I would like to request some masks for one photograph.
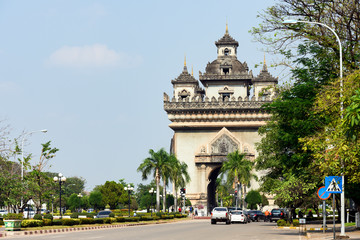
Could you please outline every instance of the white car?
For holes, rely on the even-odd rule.
[[[8,213],[7,210],[0,210],[0,216],[2,216]]]
[[[231,223],[238,222],[247,224],[245,223],[249,222],[247,221],[247,217],[246,216],[242,210],[234,210],[230,211],[230,217]]]

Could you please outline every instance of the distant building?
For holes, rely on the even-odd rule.
[[[257,132],[259,127],[264,125],[271,115],[260,109],[262,105],[270,101],[274,96],[274,88],[279,80],[270,75],[265,62],[259,75],[254,77],[246,62],[240,62],[237,58],[237,52],[238,42],[229,35],[227,26],[224,36],[215,42],[217,49],[217,59],[206,65],[205,73],[199,72],[199,80],[189,73],[185,61],[183,71],[178,77],[171,81],[174,89],[172,99],[164,92],[164,108],[171,123],[169,127],[175,131],[171,143],[171,152],[175,154],[179,160],[187,163],[191,181],[186,187],[186,196],[194,206],[204,206],[205,212],[216,206],[215,191],[216,191],[215,182],[223,162],[227,160],[226,156],[237,149],[247,154],[248,158],[253,160],[257,155],[254,145],[261,139]],[[257,189],[259,185],[254,181],[251,188]]]

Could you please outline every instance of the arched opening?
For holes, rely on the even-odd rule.
[[[220,172],[221,166],[221,165],[211,171],[211,172],[208,179],[209,181],[209,183],[207,187],[207,205],[208,209],[207,210],[209,214],[211,212],[213,208],[217,206],[216,193],[216,180]]]

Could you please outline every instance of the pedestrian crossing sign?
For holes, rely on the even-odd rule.
[[[342,177],[340,176],[327,176],[329,177],[325,177],[325,186],[326,192],[331,193],[342,193]]]

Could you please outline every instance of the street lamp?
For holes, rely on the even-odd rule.
[[[43,130],[32,131],[24,134],[24,136],[22,138],[21,153],[22,153],[21,162],[21,182],[23,182],[24,170],[24,155],[23,151],[24,147],[24,142],[27,136],[37,132],[41,132],[46,133],[47,131],[47,129],[43,129]],[[23,205],[23,196],[21,199],[21,208]]]
[[[151,215],[152,217],[152,201],[154,193],[156,193],[156,191],[154,191],[154,188],[151,188],[149,191],[149,192],[151,195],[151,202],[150,207]]]
[[[60,215],[62,219],[62,213],[61,198],[61,185],[66,181],[66,177],[64,176],[60,173],[59,172],[58,177],[56,176],[53,178],[54,182],[59,182],[59,188],[60,204]]]
[[[132,190],[133,192],[134,188],[130,186],[130,184],[128,184],[128,186],[123,189],[126,191],[128,191],[129,201],[128,208],[129,216],[130,218],[130,198],[131,192]]]
[[[82,204],[81,199],[83,196],[80,192],[77,196],[79,199],[79,211],[77,212],[80,212],[82,208],[80,207],[82,207],[81,204],[82,206],[81,202]]]
[[[325,24],[317,22],[305,21],[292,19],[288,19],[281,22],[286,25],[300,23],[314,24],[322,26],[330,30],[335,36],[339,45],[340,65],[340,114],[342,120],[343,118],[343,102],[342,98],[343,86],[343,74],[342,51],[342,47],[340,39],[335,31],[331,28]],[[343,170],[341,174],[342,178],[342,182],[341,205],[341,231],[340,236],[345,236],[345,188],[344,175]],[[342,162],[342,167],[344,167],[344,165]]]

